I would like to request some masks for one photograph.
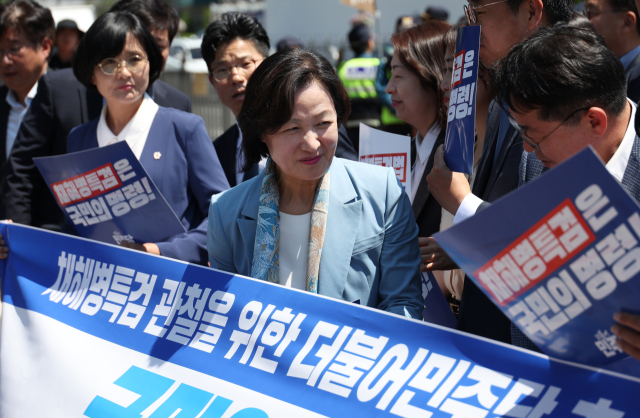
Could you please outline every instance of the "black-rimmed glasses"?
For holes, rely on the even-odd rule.
[[[540,143],[546,139],[551,135],[565,123],[569,120],[580,111],[584,111],[589,109],[592,107],[586,107],[578,109],[573,112],[567,117],[554,129],[537,142],[535,142],[530,138],[526,134],[523,129],[511,115],[512,114],[507,113],[507,116],[510,123],[522,137],[525,142],[535,150],[539,152],[542,152],[540,148]]]

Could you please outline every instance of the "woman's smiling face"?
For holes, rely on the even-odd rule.
[[[325,88],[315,81],[309,85],[297,91],[294,98],[294,105],[291,117],[276,133],[264,136],[263,141],[267,146],[270,155],[277,167],[279,174],[285,178],[306,181],[318,180],[328,171],[335,153],[338,139],[338,131],[337,116],[334,104],[330,95]]]

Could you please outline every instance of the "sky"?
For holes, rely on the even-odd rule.
[[[328,38],[334,43],[341,39],[346,39],[346,35],[350,27],[350,20],[357,10],[343,4],[338,0],[267,0],[266,21],[266,28],[271,39],[275,42],[285,36],[295,35],[307,41],[309,37],[314,37],[319,42]],[[438,5],[450,10],[449,23],[455,23],[463,14],[462,5],[467,4],[467,0],[431,0],[427,1],[407,0],[377,0],[381,16],[381,27],[383,36],[393,33],[396,18],[402,14],[418,14],[424,12],[428,5]]]

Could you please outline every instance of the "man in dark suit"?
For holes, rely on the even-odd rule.
[[[223,105],[229,108],[237,118],[241,110],[247,83],[257,66],[268,56],[270,43],[267,33],[259,22],[254,18],[244,14],[235,12],[225,14],[208,26],[204,34],[201,48],[203,57],[209,70],[209,79]],[[257,164],[245,168],[241,151],[242,134],[237,124],[234,124],[219,137],[214,140],[214,145],[230,186],[232,187],[257,175],[262,167]],[[345,128],[341,127],[339,131],[339,138],[336,156],[353,160],[358,160],[357,150],[348,138]]]
[[[65,218],[34,163],[32,158],[65,154],[68,133],[75,127],[98,117],[102,108],[103,99],[95,89],[88,89],[76,79],[71,69],[65,69],[46,74],[41,80],[36,97],[25,117],[17,137],[13,152],[4,171],[6,177],[2,185],[3,200],[0,204],[0,219],[8,218],[20,223],[55,230],[59,230]],[[176,33],[179,19],[174,9],[157,0],[122,0],[113,6],[113,11],[128,11],[137,15],[152,33],[159,45],[165,61],[168,55],[169,45]],[[156,81],[147,91],[157,104],[163,107],[171,107],[188,112],[191,112],[191,103],[188,97],[174,88],[161,81]]]
[[[636,5],[633,0],[587,0],[585,4],[585,11],[596,32],[603,36],[607,45],[620,60],[624,66],[628,87],[627,96],[636,103],[640,98],[640,21]]]
[[[48,65],[48,58],[52,50],[55,25],[50,11],[34,2],[26,0],[10,1],[0,7],[0,76],[5,84],[0,89],[0,183],[3,179],[5,164],[11,154],[21,122],[31,103],[36,94],[39,79],[46,72]]]
[[[444,162],[442,147],[436,152],[434,168],[428,178],[430,191],[445,209],[455,215],[454,224],[472,215],[483,206],[507,194],[518,186],[518,170],[523,150],[522,137],[509,123],[507,114],[495,100],[490,106],[485,139],[476,177],[472,191],[463,173],[451,173]],[[470,0],[470,5],[465,10],[469,23],[482,25],[480,57],[486,67],[491,67],[515,45],[532,35],[542,26],[551,26],[558,22],[568,22],[573,12],[573,0],[508,0],[497,2],[490,0]],[[464,331],[507,343],[511,341],[510,322],[471,280],[466,279],[464,285],[457,328]],[[426,266],[433,270],[448,270],[457,266],[437,247],[431,255],[432,262]]]
[[[635,199],[640,201],[640,138],[636,131],[635,124],[638,113],[635,103],[626,97],[626,80],[623,66],[599,38],[591,32],[568,27],[557,27],[544,30],[514,48],[496,69],[497,99],[506,102],[509,107],[513,125],[521,134],[524,140],[524,150],[528,152],[523,158],[520,173],[520,184],[534,180],[547,170],[569,158],[590,144],[605,163],[607,169]],[[512,340],[515,345],[536,350],[536,346],[513,325]],[[634,338],[630,337],[625,341],[623,336],[622,346],[630,354],[640,358],[640,347],[633,347]],[[616,335],[633,335],[633,326],[620,318],[626,326],[615,326]],[[547,89],[532,89],[529,85],[546,85]],[[520,84],[526,79],[526,85]]]

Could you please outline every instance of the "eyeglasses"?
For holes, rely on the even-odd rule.
[[[115,58],[107,58],[98,64],[104,74],[108,75],[112,75],[116,73],[120,68],[124,66],[132,73],[137,73],[143,70],[148,61],[149,60],[138,55],[134,55],[126,60],[121,61]]]
[[[479,6],[468,5],[464,5],[463,8],[466,17],[469,24],[469,25],[473,25],[477,24],[477,15],[475,11],[475,10],[483,8],[489,6],[505,2],[509,0],[502,0],[495,2]]]
[[[0,62],[6,55],[8,59],[12,60],[17,57],[21,55],[21,51],[27,46],[23,45],[20,45],[18,46],[13,46],[9,48],[5,49],[0,49]]]
[[[258,65],[258,61],[263,61],[261,60],[247,60],[241,63],[229,66],[219,67],[211,71],[212,77],[218,82],[222,82],[227,81],[232,74],[232,69],[235,68],[238,75],[245,77],[250,76]]]
[[[542,152],[540,148],[540,143],[546,139],[551,135],[565,123],[572,118],[576,114],[581,111],[589,110],[592,107],[587,107],[578,109],[573,112],[566,118],[554,129],[550,133],[546,135],[536,143],[530,138],[525,134],[524,130],[515,120],[511,115],[512,114],[507,113],[507,116],[510,123],[522,137],[525,142],[535,150],[539,152]]]
[[[618,13],[622,11],[614,10],[603,11],[591,10],[593,9],[587,7],[586,9],[585,7],[585,16],[590,20],[595,17],[601,14],[606,13]]]

